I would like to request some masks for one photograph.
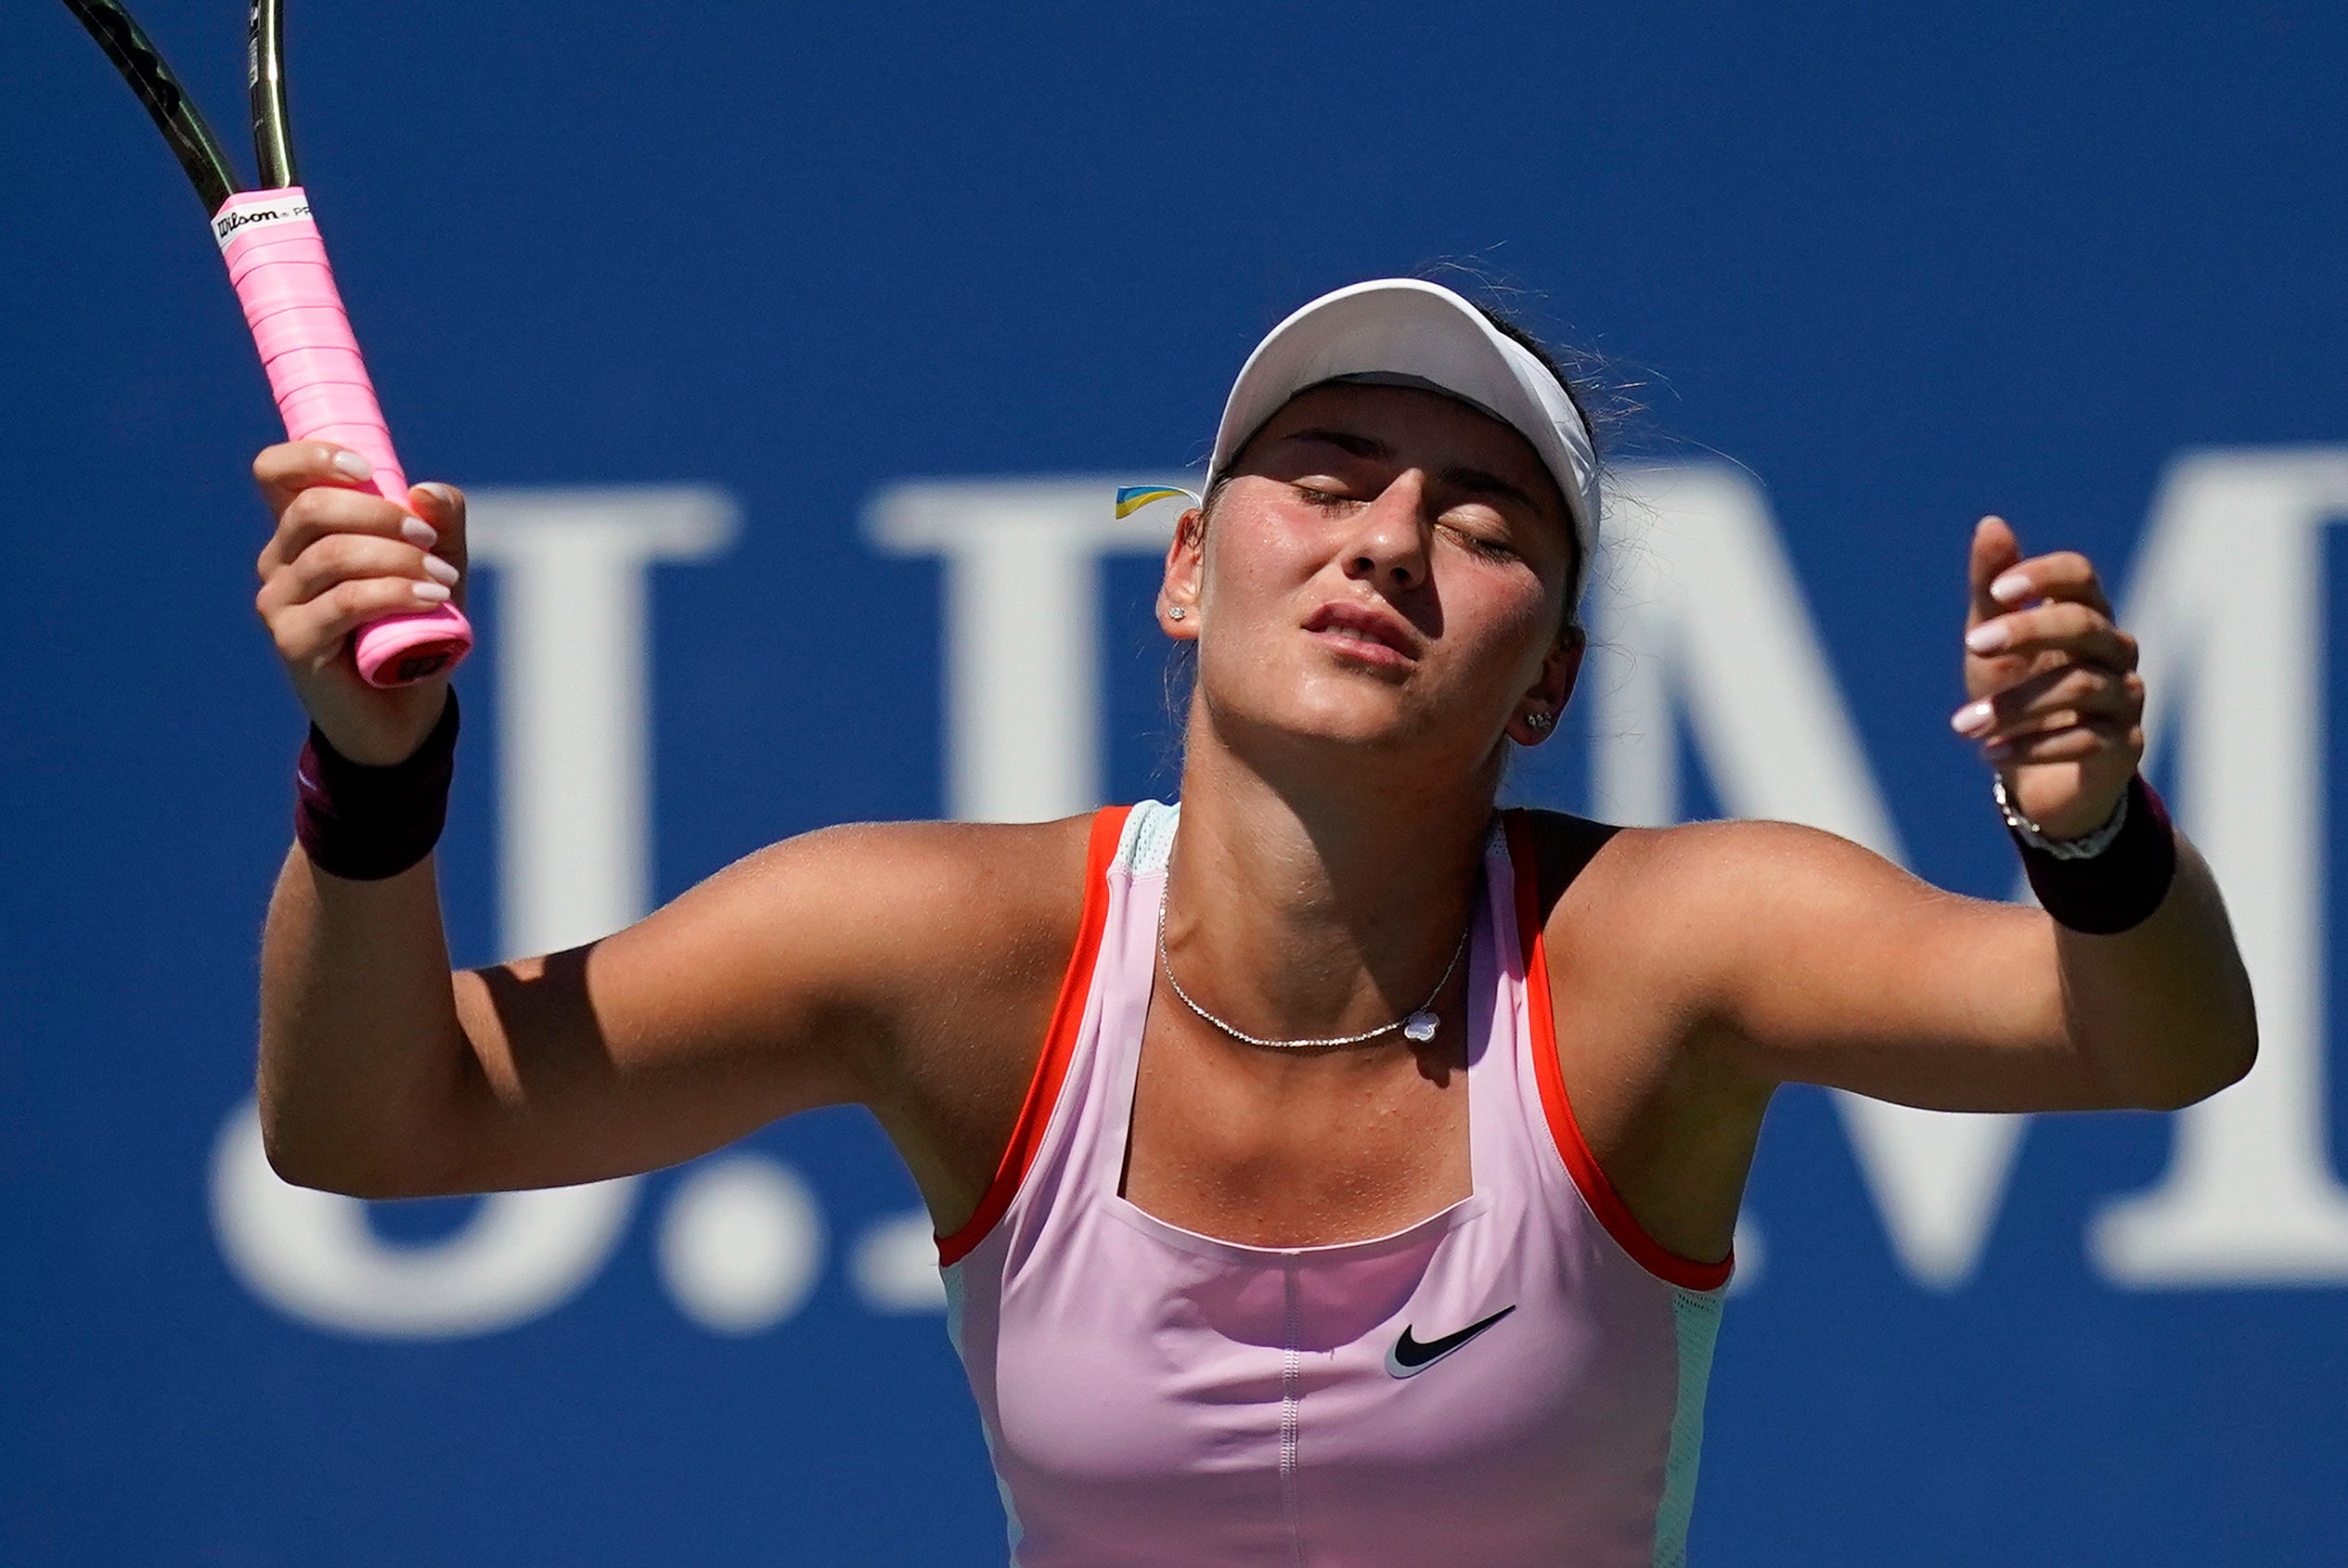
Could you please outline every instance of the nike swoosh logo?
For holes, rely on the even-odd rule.
[[[1387,1356],[1387,1370],[1397,1379],[1411,1377],[1456,1351],[1516,1309],[1513,1304],[1461,1330],[1428,1342],[1415,1340],[1413,1328],[1407,1325]]]

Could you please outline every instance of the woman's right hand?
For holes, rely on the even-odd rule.
[[[438,720],[445,701],[446,674],[389,690],[369,686],[359,675],[350,650],[353,632],[383,615],[432,610],[453,599],[463,607],[464,497],[452,486],[435,483],[412,487],[405,508],[370,487],[371,468],[360,454],[322,442],[296,442],[269,446],[254,460],[253,472],[277,524],[256,563],[262,585],[254,601],[303,706],[335,750],[356,763],[380,765],[401,762],[418,748]]]

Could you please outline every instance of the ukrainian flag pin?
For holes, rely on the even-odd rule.
[[[1180,497],[1195,506],[1201,504],[1199,495],[1183,488],[1162,486],[1129,486],[1118,488],[1116,493],[1115,517],[1121,520],[1143,507],[1161,500]]]

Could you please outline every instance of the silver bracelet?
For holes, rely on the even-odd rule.
[[[2071,861],[2091,859],[2103,854],[2118,837],[2126,820],[2128,799],[2124,791],[2109,818],[2099,827],[2084,835],[2069,839],[2054,839],[2019,811],[2010,801],[2002,774],[1993,774],[1993,795],[2006,825],[2025,844],[2058,859]]]

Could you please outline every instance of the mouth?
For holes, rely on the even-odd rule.
[[[1418,660],[1417,636],[1399,617],[1359,604],[1333,602],[1324,605],[1305,623],[1303,629],[1339,655],[1378,667],[1400,669],[1414,666]]]

